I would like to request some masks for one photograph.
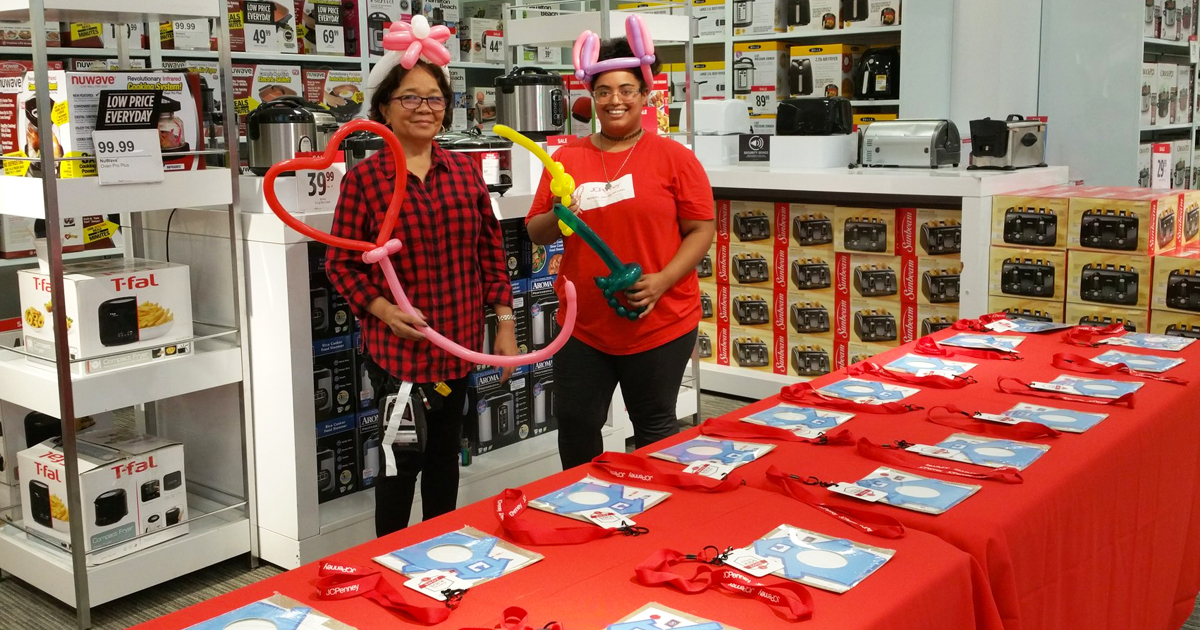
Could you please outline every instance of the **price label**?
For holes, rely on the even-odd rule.
[[[490,30],[484,32],[485,54],[485,61],[489,63],[504,63],[504,51],[503,32],[496,30]]]
[[[176,20],[171,23],[175,49],[210,50],[210,39],[209,24],[207,20]]]
[[[339,163],[322,170],[298,170],[294,176],[298,202],[297,206],[300,213],[331,211],[335,208],[340,192],[340,186],[344,170],[344,163]]]
[[[138,130],[104,131],[94,131],[93,139],[100,185],[116,185],[146,183],[159,183],[163,181],[163,162],[157,129],[140,129]]]
[[[273,25],[251,24],[246,24],[244,29],[247,52],[279,52],[279,48],[276,33],[276,27]]]
[[[544,63],[557,64],[561,62],[561,51],[559,48],[551,47],[538,47],[538,63]]]
[[[319,54],[345,54],[345,42],[344,29],[340,26],[317,25],[316,30],[316,49]]]

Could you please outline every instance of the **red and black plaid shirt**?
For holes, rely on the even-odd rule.
[[[430,168],[425,183],[409,172],[407,179],[407,194],[393,234],[404,246],[392,259],[401,285],[412,303],[435,330],[468,349],[483,347],[484,304],[511,304],[512,292],[506,271],[500,230],[482,176],[468,157],[444,150],[434,143]],[[360,252],[332,247],[328,249],[326,271],[334,287],[346,298],[361,324],[363,342],[369,356],[391,375],[410,382],[427,383],[464,377],[474,367],[426,341],[415,342],[398,338],[383,321],[369,314],[366,307],[380,295],[395,303],[379,265],[363,263]],[[375,243],[394,185],[395,165],[387,147],[354,167],[344,177],[331,234]]]

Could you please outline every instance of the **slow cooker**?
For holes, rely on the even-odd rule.
[[[476,130],[467,132],[445,132],[436,136],[435,140],[442,149],[467,154],[480,170],[489,191],[502,194],[512,187],[512,168],[511,164],[512,142],[497,136],[484,134]]]
[[[547,136],[562,134],[565,120],[565,101],[562,76],[537,67],[525,66],[514,68],[510,73],[497,77],[494,82],[496,90],[497,121],[537,141],[544,140]]]
[[[288,95],[276,98],[261,105],[247,116],[248,159],[250,170],[259,176],[264,175],[275,163],[295,157],[297,153],[304,152],[323,151],[328,141],[337,130],[337,123],[331,114],[297,96]]]

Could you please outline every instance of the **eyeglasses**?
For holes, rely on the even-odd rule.
[[[626,88],[615,92],[605,89],[599,89],[593,92],[593,96],[596,101],[607,101],[618,95],[624,101],[629,101],[634,99],[637,95],[641,94],[641,91],[633,88]]]
[[[440,96],[422,97],[414,95],[404,95],[390,99],[393,101],[399,101],[402,107],[409,110],[415,110],[419,108],[422,103],[426,103],[432,111],[442,111],[446,109],[447,101],[445,97]]]

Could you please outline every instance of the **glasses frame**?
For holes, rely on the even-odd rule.
[[[642,89],[635,89],[631,95],[625,96],[622,90],[615,90],[606,96],[602,96],[595,91],[592,92],[593,99],[597,102],[607,102],[611,101],[615,98],[619,98],[623,102],[631,102],[639,95],[647,94],[648,90]]]
[[[431,111],[446,111],[449,106],[449,101],[444,95],[438,95],[427,97],[422,97],[412,94],[396,96],[389,99],[389,103],[394,101],[399,102],[402,108],[411,111],[416,111],[423,105],[428,106]],[[404,99],[413,98],[420,99],[416,106],[411,108],[404,105]],[[441,109],[434,107],[431,99],[440,99],[442,103]]]

